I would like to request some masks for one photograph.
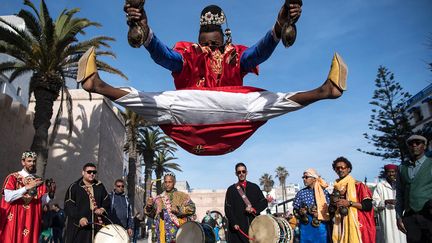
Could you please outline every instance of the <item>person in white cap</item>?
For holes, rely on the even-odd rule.
[[[410,161],[400,165],[397,187],[397,200],[396,204],[397,218],[397,223],[399,230],[406,234],[408,243],[421,242],[432,242],[432,159],[425,155],[425,151],[427,147],[427,139],[420,135],[413,135],[408,138],[406,142],[408,146],[410,154]]]
[[[329,242],[329,237],[328,233],[330,216],[329,218],[328,207],[330,200],[330,196],[327,190],[324,189],[328,187],[326,182],[322,179],[314,169],[307,169],[303,174],[302,178],[305,187],[297,193],[294,199],[293,206],[295,214],[300,216],[299,228],[300,230],[300,243],[307,242],[324,243]]]

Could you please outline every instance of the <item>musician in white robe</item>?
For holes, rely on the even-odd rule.
[[[385,173],[386,179],[378,183],[376,188],[373,194],[373,203],[378,213],[378,217],[380,228],[377,227],[377,243],[402,243],[406,242],[406,236],[402,232],[398,230],[397,226],[395,204],[396,206],[396,183],[397,165],[389,164],[384,166]]]

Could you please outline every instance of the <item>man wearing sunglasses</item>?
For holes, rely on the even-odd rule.
[[[326,189],[328,185],[314,169],[311,168],[304,171],[302,179],[305,187],[296,194],[293,202],[294,214],[300,218],[299,228],[300,230],[300,242],[304,243],[308,242],[323,243],[329,242],[329,237],[328,233],[330,216],[329,218],[328,207],[330,200],[330,196]]]
[[[103,224],[108,223],[105,216],[110,207],[110,203],[109,196],[103,184],[96,179],[97,169],[95,164],[91,163],[88,163],[83,166],[82,173],[82,177],[70,185],[66,193],[65,198],[64,206],[67,219],[67,224],[65,232],[65,243],[91,243]]]
[[[114,224],[122,225],[127,230],[129,237],[132,237],[134,226],[133,220],[133,216],[132,212],[133,210],[128,198],[125,192],[125,182],[121,179],[117,179],[114,184],[114,190],[109,194],[110,198],[111,205],[110,210],[110,218]]]
[[[238,163],[235,167],[235,173],[238,179],[238,182],[230,186],[227,190],[225,200],[225,214],[228,220],[229,229],[228,232],[228,242],[233,243],[237,243],[250,242],[242,233],[248,233],[249,227],[253,219],[263,211],[268,205],[268,203],[258,185],[246,180],[247,174],[247,166],[243,163]]]
[[[427,147],[427,139],[419,135],[412,135],[407,139],[406,143],[408,147],[410,155],[410,161],[399,166],[397,181],[396,211],[397,223],[399,230],[406,234],[408,242],[432,242],[432,159],[425,155],[425,151]]]
[[[376,242],[376,231],[372,201],[372,194],[369,188],[363,183],[354,179],[350,174],[352,170],[352,164],[346,157],[339,157],[333,162],[332,167],[339,177],[335,182],[333,196],[335,191],[339,191],[340,195],[336,200],[336,212],[334,212],[334,222],[332,236],[333,242],[342,243],[365,242],[372,243]]]

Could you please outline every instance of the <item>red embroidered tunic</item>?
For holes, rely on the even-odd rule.
[[[0,215],[0,242],[34,243],[38,241],[41,228],[42,208],[42,196],[48,191],[44,184],[37,188],[37,195],[32,197],[27,192],[23,197],[9,203],[5,201],[3,193],[4,189],[15,190],[22,188],[28,183],[26,179],[17,172],[7,175],[1,191],[3,195],[0,207],[1,212]]]

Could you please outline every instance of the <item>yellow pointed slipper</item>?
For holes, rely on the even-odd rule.
[[[78,68],[76,81],[79,83],[84,81],[93,74],[97,72],[96,58],[95,49],[96,48],[92,47],[86,51],[79,60],[78,63]]]
[[[345,91],[347,89],[346,82],[348,73],[348,69],[347,66],[340,55],[337,53],[335,53],[333,58],[332,61],[331,68],[328,77],[328,79],[332,81],[341,91]]]

